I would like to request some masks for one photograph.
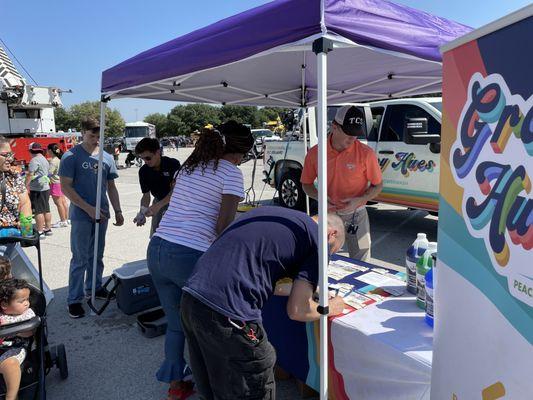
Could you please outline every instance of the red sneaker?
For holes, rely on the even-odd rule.
[[[194,383],[191,381],[181,381],[176,383],[172,382],[168,391],[168,396],[167,400],[185,400],[195,393],[193,387],[194,389]]]

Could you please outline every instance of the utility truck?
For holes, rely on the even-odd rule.
[[[5,51],[0,46],[0,135],[9,139],[17,161],[24,164],[30,162],[30,155],[28,149],[30,143],[39,142],[44,149],[51,143],[57,143],[65,151],[73,146],[72,138],[66,136],[62,137],[51,137],[56,134],[54,108],[62,106],[60,95],[62,91],[58,88],[32,85],[28,84],[15,67]]]
[[[442,114],[442,99],[437,97],[388,100],[354,105],[364,111],[366,135],[358,139],[372,148],[376,153],[383,175],[383,191],[374,201],[387,203],[434,212],[438,212],[440,157],[440,138]],[[303,210],[306,203],[305,194],[300,183],[300,178],[307,149],[317,143],[315,109],[310,108],[300,112],[300,123],[295,135],[289,136],[284,140],[264,143],[264,180],[278,190],[280,204],[286,207]],[[328,126],[334,118],[338,106],[329,106],[328,111]],[[307,134],[303,136],[304,126]]]

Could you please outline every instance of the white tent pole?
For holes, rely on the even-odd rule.
[[[307,117],[305,96],[306,88],[306,54],[304,51],[303,56],[303,62],[301,68],[301,76],[302,80],[301,91],[301,106],[303,109],[303,123],[302,128],[304,147],[304,159],[306,158],[308,150],[307,139],[308,134],[307,129]],[[310,213],[309,202],[309,197],[304,194],[306,201],[306,212],[309,216]]]
[[[328,400],[328,337],[328,276],[327,272],[328,262],[327,217],[327,131],[327,53],[332,49],[333,45],[331,41],[324,38],[316,40],[313,44],[313,50],[317,56],[317,81],[318,89],[317,98],[318,102],[317,106],[318,134],[318,199],[319,221],[319,304],[318,311],[321,315],[320,322],[320,400]]]
[[[100,106],[100,122],[99,145],[97,180],[96,196],[95,229],[95,236],[93,258],[92,280],[91,297],[91,303],[95,308],[96,304],[95,301],[96,285],[96,276],[98,257],[99,230],[101,215],[101,198],[102,190],[103,168],[104,137],[105,127],[105,121],[106,101],[103,97]]]

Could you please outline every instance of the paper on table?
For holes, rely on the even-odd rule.
[[[340,280],[350,275],[363,270],[361,269],[366,267],[360,267],[349,263],[343,262],[339,263],[338,259],[337,261],[330,261],[328,268],[328,276],[335,280]],[[363,269],[366,270],[368,269]]]
[[[395,296],[399,296],[405,293],[406,288],[404,282],[398,279],[393,278],[389,276],[382,275],[374,272],[369,272],[365,274],[360,276],[355,279],[373,286],[378,287],[391,294]]]

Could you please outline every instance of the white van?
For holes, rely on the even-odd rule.
[[[439,190],[441,113],[442,100],[439,96],[432,98],[416,98],[389,100],[355,105],[364,112],[367,137],[358,139],[374,149],[382,169],[384,186],[382,193],[377,197],[376,201],[436,212],[438,208]],[[305,157],[305,147],[316,144],[315,108],[307,109],[309,138],[307,144],[300,140],[287,140],[265,143],[264,156],[264,180],[278,190],[280,204],[286,207],[298,209],[305,209],[305,195],[299,181]],[[333,119],[338,106],[330,106],[328,110],[328,122]]]

